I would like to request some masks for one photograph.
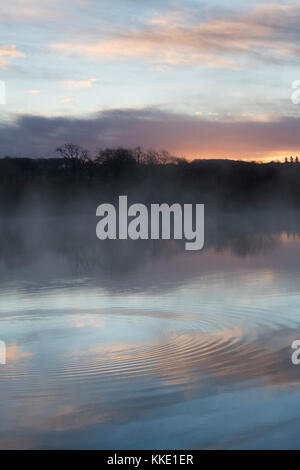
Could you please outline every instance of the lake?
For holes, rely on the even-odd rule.
[[[258,222],[246,216],[222,227],[211,221],[207,230],[205,246],[202,251],[189,253],[179,244],[171,241],[143,242],[99,242],[86,223],[76,224],[76,229],[68,231],[51,219],[31,221],[28,227],[15,219],[2,226],[0,261],[0,339],[6,342],[7,364],[0,366],[0,448],[11,449],[254,449],[299,448],[298,425],[300,417],[300,366],[291,364],[292,342],[300,337],[300,240],[297,214],[268,217],[261,213]],[[84,232],[91,233],[92,245]]]

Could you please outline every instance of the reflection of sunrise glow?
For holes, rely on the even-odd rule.
[[[300,243],[300,236],[298,233],[294,232],[289,233],[285,232],[284,232],[279,236],[279,240],[283,243],[287,244],[292,243]]]

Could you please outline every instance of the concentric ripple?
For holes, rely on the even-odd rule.
[[[290,346],[294,339],[300,338],[300,290],[295,287],[295,272],[291,280],[286,274],[248,271],[239,273],[208,274],[188,283],[153,293],[129,291],[110,293],[88,281],[72,283],[63,281],[57,285],[10,285],[3,288],[0,294],[0,339],[7,339],[7,365],[0,368],[1,401],[0,448],[2,432],[38,433],[42,430],[66,432],[91,426],[108,426],[145,418],[145,414],[203,397],[221,395],[227,387],[242,389],[252,383],[261,388],[299,383],[300,376],[290,362]]]

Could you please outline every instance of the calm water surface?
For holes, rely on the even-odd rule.
[[[7,343],[7,364],[0,367],[0,448],[105,448],[113,449],[140,448],[300,448],[300,368],[291,364],[291,343],[300,336],[300,241],[297,235],[281,233],[270,237],[242,254],[230,246],[222,248],[208,247],[200,253],[189,254],[179,249],[168,256],[148,256],[134,271],[115,277],[111,273],[100,276],[47,276],[47,256],[31,277],[20,269],[18,274],[2,280],[0,291],[0,338]]]

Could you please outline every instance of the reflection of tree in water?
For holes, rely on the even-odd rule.
[[[258,254],[267,254],[278,248],[279,242],[276,236],[272,234],[254,234],[250,235],[246,234],[240,234],[235,237],[231,239],[221,240],[215,247],[216,251],[220,252],[230,250],[235,254],[240,257],[245,257]]]
[[[46,270],[52,271],[55,276],[55,270],[63,265],[65,274],[80,276],[92,276],[103,275],[116,278],[123,278],[139,270],[147,263],[161,262],[167,264],[177,256],[184,256],[188,263],[197,257],[197,263],[201,265],[201,252],[185,252],[184,241],[164,240],[111,240],[101,241],[96,238],[95,230],[96,222],[95,218],[86,218],[40,217],[42,218],[2,219],[0,225],[0,267],[2,264],[2,273],[13,272],[25,267],[29,268],[47,258]],[[217,214],[212,218],[207,218],[205,229],[205,243],[203,253],[208,249],[212,249],[218,252],[231,252],[239,257],[253,256],[257,254],[267,254],[278,247],[284,237],[282,233],[300,234],[299,225],[296,218],[279,215],[269,216],[243,214],[227,216]]]

